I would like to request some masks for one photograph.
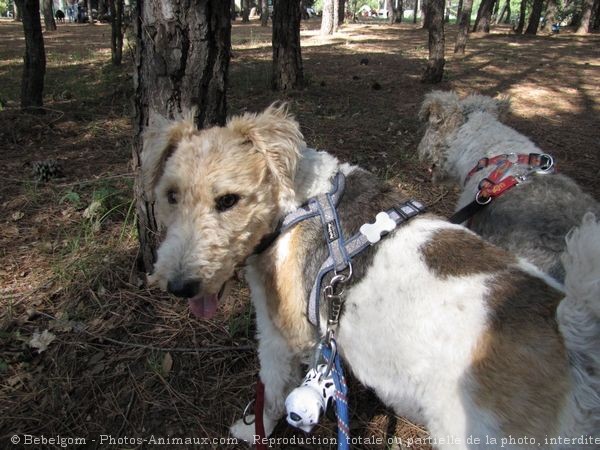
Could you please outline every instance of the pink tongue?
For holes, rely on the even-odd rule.
[[[214,295],[202,296],[201,295],[188,299],[190,310],[197,318],[204,318],[208,319],[214,316],[216,312],[217,308],[217,294],[212,294]]]

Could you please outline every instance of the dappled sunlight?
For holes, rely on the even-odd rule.
[[[555,118],[555,120],[560,121],[560,117],[555,115],[560,113],[575,114],[582,114],[584,111],[579,91],[575,88],[558,86],[553,88],[541,86],[531,83],[522,83],[521,85],[513,87],[508,92],[513,100],[511,102],[511,107],[513,111],[526,118],[534,118],[537,116],[545,116],[549,119]]]

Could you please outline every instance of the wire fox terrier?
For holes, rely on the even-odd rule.
[[[531,265],[480,239],[471,231],[425,213],[409,220],[353,260],[354,275],[346,290],[336,337],[340,354],[357,379],[374,390],[395,412],[425,423],[440,449],[490,448],[490,439],[509,448],[540,448],[561,447],[551,440],[591,435],[600,429],[600,281],[600,242],[596,237],[600,226],[591,218],[569,235],[564,260],[566,280],[565,288]],[[307,148],[297,122],[281,107],[270,107],[262,113],[232,117],[224,127],[197,130],[190,119],[171,121],[154,117],[146,133],[142,162],[143,179],[158,221],[166,230],[150,281],[189,301],[191,310],[196,316],[211,317],[217,308],[219,294],[238,266],[244,266],[256,312],[260,377],[266,387],[264,421],[267,435],[283,415],[286,396],[301,381],[300,366],[308,362],[324,330],[315,328],[307,318],[307,299],[320,266],[328,252],[319,216],[303,221],[285,232],[259,254],[254,250],[278,225],[283,217],[316,196],[330,191],[337,172],[345,174],[346,188],[337,207],[343,234],[350,236],[363,224],[373,222],[376,214],[406,200],[360,167],[340,163],[333,155]],[[230,428],[235,436],[253,442],[254,428],[239,421]],[[326,305],[321,305],[321,324],[326,323]],[[446,436],[453,436],[452,444],[442,443]]]
[[[503,177],[522,177],[518,187],[507,191],[476,212],[469,223],[471,229],[489,241],[531,261],[544,271],[563,283],[565,271],[561,261],[561,256],[565,249],[565,237],[572,228],[581,224],[583,216],[589,211],[600,217],[600,205],[568,176],[557,173],[548,176],[545,170],[531,170],[527,163],[514,165],[510,163]],[[464,187],[456,208],[460,210],[474,200],[481,183],[499,166],[493,164],[477,167],[479,162],[499,158],[499,162],[518,158],[518,155],[539,155],[543,153],[531,140],[499,121],[507,111],[510,103],[505,99],[495,99],[480,95],[471,95],[461,100],[455,92],[434,91],[426,95],[420,113],[421,119],[427,123],[425,134],[418,148],[419,157],[431,163],[433,181],[452,181]]]

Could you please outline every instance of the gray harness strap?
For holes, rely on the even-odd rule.
[[[310,322],[320,330],[319,300],[321,292],[321,285],[324,278],[331,271],[339,273],[351,266],[351,259],[371,245],[379,241],[380,237],[387,234],[399,225],[425,210],[424,206],[419,201],[411,200],[378,214],[376,223],[372,225],[366,224],[361,227],[361,231],[355,234],[347,240],[344,237],[336,208],[343,194],[345,186],[345,176],[339,171],[333,181],[333,187],[331,192],[311,198],[306,205],[287,215],[281,223],[279,233],[283,233],[301,221],[314,217],[319,215],[324,231],[324,237],[328,247],[329,256],[320,268],[312,288],[307,308],[307,314]],[[383,213],[382,224],[378,222]]]
[[[320,268],[312,288],[308,304],[307,313],[310,322],[320,330],[319,300],[321,296],[321,287],[324,276],[332,271],[339,272],[345,269],[349,264],[340,269],[336,259],[333,256],[333,252],[330,255]],[[385,213],[395,224],[394,228],[400,225],[415,216],[425,211],[425,207],[419,202],[414,200],[410,200],[402,204],[387,210]],[[344,250],[348,263],[355,256],[360,253],[368,247],[375,244],[379,239],[372,243],[367,236],[362,230],[363,226],[360,232],[355,234],[344,243]],[[383,235],[388,234],[389,230],[381,234]],[[343,242],[342,237],[339,242]]]

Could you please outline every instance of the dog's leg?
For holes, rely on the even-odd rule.
[[[259,332],[258,341],[258,347],[260,366],[260,378],[265,387],[265,405],[263,417],[266,437],[270,435],[278,421],[285,413],[285,401],[287,394],[300,382],[299,363],[298,359],[293,353],[285,340],[271,322],[266,311],[262,311],[257,306],[257,323]],[[241,418],[233,424],[230,430],[234,437],[249,442],[254,442],[255,429],[254,424],[246,425]],[[253,419],[252,415],[247,419]]]

